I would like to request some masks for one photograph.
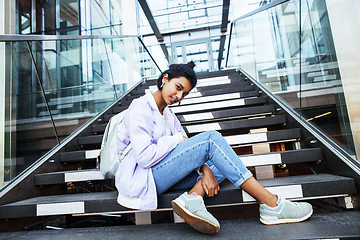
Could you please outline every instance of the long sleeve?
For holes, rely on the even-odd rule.
[[[134,101],[129,108],[128,112],[124,118],[124,124],[126,128],[132,144],[132,149],[131,153],[136,160],[137,164],[142,168],[149,168],[155,165],[171,152],[182,139],[181,133],[177,133],[172,136],[162,136],[158,138],[154,138],[154,131],[156,127],[156,121],[153,110],[148,104],[140,101]]]
[[[175,130],[176,132],[180,132],[182,135],[187,137],[187,135],[185,131],[181,125],[180,121],[178,119],[174,113],[170,110],[170,113],[173,115],[174,119],[174,124]]]

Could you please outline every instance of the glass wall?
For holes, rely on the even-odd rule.
[[[160,1],[147,1],[152,12],[155,21],[164,39],[168,54],[170,63],[186,63],[190,61],[194,61],[196,65],[195,71],[202,72],[219,70],[218,62],[220,43],[220,39],[224,34],[220,30],[220,25],[222,20],[223,8],[223,0],[198,0],[194,1],[162,0]],[[140,24],[140,33],[146,35],[145,39],[152,38],[152,30],[143,14],[142,22]],[[220,57],[224,58],[224,52]],[[145,40],[149,42],[152,40]]]
[[[83,124],[123,95],[128,90],[147,77],[148,69],[157,69],[157,76],[161,73],[152,61],[143,60],[151,58],[137,37],[110,37],[106,38],[86,37],[75,39],[68,37],[67,39],[49,40],[26,40],[6,42],[6,85],[5,98],[7,102],[5,112],[5,142],[4,179],[1,179],[1,186],[12,179]]]
[[[14,32],[23,38],[15,38],[14,41],[4,42],[0,40],[2,56],[5,63],[1,66],[4,71],[5,92],[4,157],[0,157],[0,187],[7,183],[92,117],[121,96],[138,82],[160,74],[159,68],[154,63],[141,41],[137,36],[138,28],[138,2],[134,0],[50,0],[46,1],[24,0],[11,1],[16,9],[13,20],[9,20],[11,26],[15,26]],[[30,35],[33,34],[44,36],[27,38],[20,35]],[[110,35],[126,35],[132,35],[128,37],[104,37]],[[79,35],[99,35],[103,37],[78,37]],[[46,38],[46,35],[56,35],[61,37]],[[74,37],[65,37],[59,35],[77,35]]]
[[[350,122],[348,111],[350,106],[346,104],[343,85],[346,80],[341,74],[332,32],[332,25],[329,20],[326,0],[290,0],[263,11],[259,11],[251,16],[233,21],[233,25],[228,63],[228,67],[239,67],[265,86],[271,91],[283,99],[298,112],[306,120],[324,132],[332,139],[352,155],[356,156],[355,149],[354,126],[359,126],[357,120]],[[356,29],[358,22],[351,21],[352,29]],[[360,90],[358,84],[355,91],[359,94]]]
[[[223,0],[159,0],[149,0],[148,3],[151,9],[152,13],[160,31],[160,32],[165,33],[188,29],[213,25],[214,23],[219,24],[221,23],[222,13],[222,8]],[[147,24],[141,25],[142,33],[149,33],[152,31]]]
[[[17,21],[16,25],[18,34],[29,34],[76,35],[114,35],[137,34],[137,1],[133,0],[94,0],[90,1],[82,0],[49,0],[45,1],[23,0],[16,0],[17,17]],[[135,31],[130,33],[124,30],[124,22],[129,23],[129,18],[133,19],[133,26],[126,26],[131,29],[135,29]]]

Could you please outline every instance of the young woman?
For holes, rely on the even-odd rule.
[[[170,65],[169,69],[162,73],[157,82],[158,90],[152,94],[148,94],[133,101],[129,107],[118,132],[118,151],[122,152],[131,141],[132,149],[121,163],[115,177],[116,186],[119,192],[118,203],[129,208],[144,210],[153,210],[157,208],[157,196],[170,189],[192,189],[172,201],[173,210],[196,230],[208,234],[216,234],[220,228],[220,224],[206,209],[203,202],[203,196],[214,197],[220,190],[219,184],[226,178],[237,187],[241,188],[255,198],[260,204],[260,221],[265,224],[274,224],[303,221],[312,215],[312,206],[307,203],[293,203],[271,193],[261,186],[246,167],[221,135],[215,131],[204,132],[188,139],[177,118],[168,106],[180,102],[196,86],[197,78],[193,68],[195,63],[191,62],[187,64],[176,64]]]

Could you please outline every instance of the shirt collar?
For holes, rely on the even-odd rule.
[[[150,106],[153,110],[157,110],[160,114],[160,112],[157,105],[155,100],[152,94],[153,93],[147,93],[146,92],[145,97],[147,100]],[[167,105],[164,109],[163,114],[165,116],[170,113],[168,112],[170,111],[168,106]]]

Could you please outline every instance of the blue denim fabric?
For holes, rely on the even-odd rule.
[[[194,186],[199,178],[199,176],[194,170],[206,163],[212,170],[219,183],[226,178],[233,183],[236,187],[240,187],[244,182],[252,176],[252,174],[246,167],[218,131],[209,131],[197,135],[179,144],[161,161],[152,167],[152,171],[155,182],[158,196],[170,188],[175,189],[185,189]]]

